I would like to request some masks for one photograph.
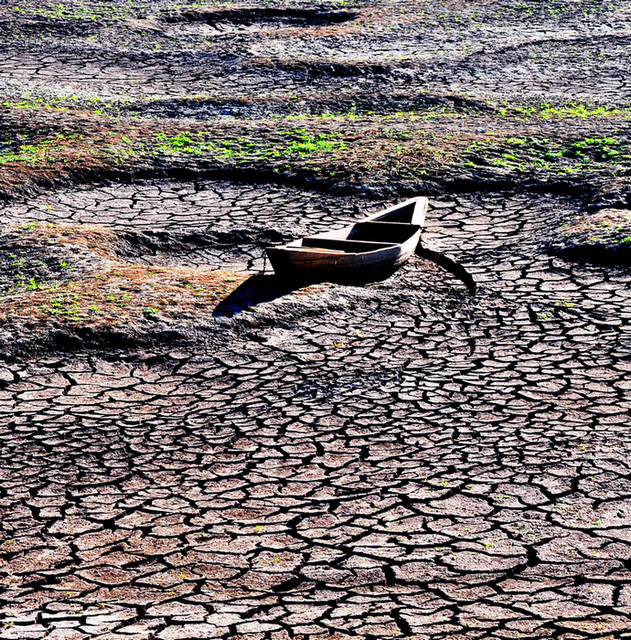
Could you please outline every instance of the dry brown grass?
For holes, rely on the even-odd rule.
[[[450,112],[447,107],[441,111],[414,111],[387,115],[343,113],[337,115],[273,118],[235,121],[161,120],[114,119],[71,111],[43,113],[36,110],[8,114],[0,109],[0,127],[10,127],[34,145],[55,138],[55,145],[44,148],[34,161],[0,162],[0,196],[27,191],[30,185],[62,183],[99,176],[177,173],[225,170],[245,173],[254,169],[292,177],[347,185],[407,183],[429,178],[439,181],[462,174],[464,157],[473,141],[481,149],[501,146],[504,139],[511,137],[545,138],[556,144],[570,137],[613,135],[619,125],[616,119],[582,120],[574,124],[570,135],[565,124],[557,120],[513,118],[478,113],[474,115]],[[306,134],[313,140],[322,135],[336,143],[331,150],[303,153],[291,152],[289,145]],[[181,134],[192,138],[194,149],[170,146],[163,141]],[[66,131],[65,138],[56,139],[59,131]],[[278,64],[262,60],[261,64]]]
[[[67,282],[43,286],[33,291],[22,290],[0,298],[0,322],[22,322],[42,326],[54,318],[60,323],[79,323],[92,326],[120,326],[135,320],[148,319],[178,321],[193,321],[201,315],[210,315],[218,303],[227,296],[248,278],[248,274],[236,274],[221,270],[205,271],[198,269],[176,268],[136,265],[104,264],[101,271],[85,274],[80,278]]]
[[[564,228],[565,233],[571,235],[602,233],[608,233],[631,234],[631,209],[612,209],[604,209],[591,215],[579,218],[570,225]]]
[[[14,325],[44,326],[54,319],[58,323],[79,323],[92,326],[123,325],[142,320],[161,320],[170,322],[191,321],[204,315],[211,315],[215,306],[248,278],[248,274],[236,274],[225,271],[126,263],[115,253],[122,244],[115,231],[104,227],[75,224],[54,224],[42,222],[9,226],[5,233],[5,243],[2,250],[8,254],[41,258],[50,255],[60,247],[68,247],[74,256],[91,259],[78,261],[78,266],[69,272],[70,267],[49,271],[43,282],[32,281],[31,287],[19,286],[0,298],[0,323],[10,323]]]
[[[114,230],[103,226],[66,223],[32,222],[33,223],[13,224],[8,226],[9,235],[19,241],[21,247],[42,247],[53,244],[72,247],[79,250],[88,251],[100,257],[110,258],[118,240]]]

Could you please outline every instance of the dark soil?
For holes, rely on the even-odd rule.
[[[630,366],[631,358],[631,11],[625,1],[444,0],[209,3],[156,0],[60,3],[11,0],[0,7],[0,462],[0,638],[62,640],[268,640],[396,637],[423,640],[627,638],[631,632]],[[430,195],[427,224],[416,256],[383,281],[350,284],[280,281],[264,260],[264,247],[348,223],[402,197]]]

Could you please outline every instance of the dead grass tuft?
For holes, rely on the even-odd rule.
[[[28,283],[29,277],[21,277],[26,282],[19,286],[14,283],[0,299],[0,323],[42,328],[54,320],[56,324],[73,323],[93,326],[128,325],[141,321],[187,322],[212,313],[216,305],[247,279],[248,274],[236,274],[225,271],[180,267],[173,268],[123,262],[115,253],[122,243],[114,230],[98,226],[35,222],[9,226],[4,234],[5,240],[1,248],[4,255],[14,256],[24,270],[37,258],[37,263],[59,265],[59,247],[65,247],[76,260],[75,264],[46,270]]]
[[[603,235],[608,236],[615,235],[628,237],[631,233],[631,209],[604,209],[593,214],[577,219],[571,224],[563,228],[565,235],[570,237],[589,235]]]
[[[172,268],[138,265],[108,264],[100,271],[85,274],[80,279],[44,286],[34,291],[20,291],[0,299],[0,322],[22,322],[36,327],[48,324],[52,318],[59,323],[79,323],[90,326],[120,326],[141,320],[194,321],[201,315],[210,315],[217,304],[247,279],[248,275],[231,273],[223,270],[205,271],[197,269]]]
[[[110,257],[118,240],[115,230],[100,226],[64,223],[32,222],[31,223],[13,224],[9,225],[9,235],[19,241],[21,247],[40,247],[53,244],[72,247],[92,253],[100,257]]]

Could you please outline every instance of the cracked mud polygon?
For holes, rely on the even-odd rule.
[[[211,3],[161,0],[62,3],[10,0],[0,6],[0,532],[0,639],[119,640],[414,638],[420,640],[631,638],[631,334],[631,53],[631,13],[627,1],[440,0]],[[345,285],[324,282],[292,286],[273,277],[263,247],[341,226],[413,195],[428,195],[430,206],[420,248],[406,265],[384,281]]]

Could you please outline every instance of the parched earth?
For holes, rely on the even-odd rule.
[[[0,7],[0,224],[0,585],[0,639],[139,640],[414,638],[420,640],[631,638],[631,162],[630,12],[626,2],[467,1],[216,3],[183,2],[59,3],[10,1]],[[414,193],[431,196],[426,228],[416,256],[389,279],[358,285],[317,283],[302,287],[276,279],[264,258],[265,246],[346,223]]]

